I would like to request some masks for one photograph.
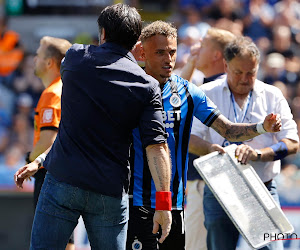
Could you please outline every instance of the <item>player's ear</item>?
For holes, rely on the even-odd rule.
[[[144,46],[141,44],[141,48],[140,49],[141,51],[140,56],[141,54],[141,59],[144,61],[146,57],[145,54]]]
[[[143,61],[142,55],[141,54],[141,50],[142,46],[141,41],[138,41],[135,45],[131,51],[131,52],[135,58],[137,62],[138,61]]]

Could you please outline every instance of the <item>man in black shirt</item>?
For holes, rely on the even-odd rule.
[[[33,225],[31,241],[31,249],[60,249],[64,248],[81,215],[84,221],[92,249],[125,249],[128,216],[129,156],[129,147],[131,143],[132,130],[138,126],[141,132],[142,141],[148,156],[149,167],[156,185],[158,205],[154,218],[155,233],[158,229],[158,223],[162,226],[163,233],[160,241],[162,242],[169,233],[171,222],[171,204],[170,181],[170,161],[162,117],[161,95],[158,83],[155,79],[148,75],[139,67],[130,51],[140,36],[142,24],[141,18],[136,9],[122,4],[116,4],[105,8],[101,13],[98,19],[100,38],[100,46],[74,44],[68,51],[61,67],[61,74],[63,82],[61,121],[57,137],[43,165],[47,169],[47,173],[38,202]],[[31,163],[18,170],[15,176],[17,186],[22,187],[23,180],[36,172],[40,163],[46,158],[44,152]]]

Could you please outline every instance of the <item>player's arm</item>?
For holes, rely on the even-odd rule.
[[[171,194],[170,190],[171,168],[171,163],[169,151],[167,143],[156,144],[147,146],[146,149],[147,156],[149,168],[156,187],[156,210],[153,219],[154,226],[153,227],[153,233],[157,233],[160,223],[162,230],[162,235],[158,242],[162,243],[168,235],[171,228],[172,218],[170,210],[171,210]]]
[[[172,220],[171,211],[171,194],[170,190],[171,168],[171,163],[167,141],[167,135],[164,128],[162,110],[161,91],[159,87],[159,83],[155,82],[152,86],[153,86],[150,91],[149,100],[145,100],[145,107],[139,122],[139,126],[142,143],[146,151],[148,163],[156,188],[156,210],[153,217],[153,234],[157,233],[160,223],[162,230],[162,234],[159,240],[162,243],[169,233],[170,231]]]
[[[40,138],[38,142],[36,144],[33,149],[30,153],[29,157],[29,161],[31,162],[35,159],[41,154],[47,150],[53,143],[57,135],[57,129],[55,128],[52,130],[49,129],[45,130],[41,130],[40,134]]]
[[[223,137],[232,142],[239,141],[245,141],[253,138],[263,133],[269,132],[274,133],[272,132],[277,132],[281,130],[281,122],[280,115],[271,113],[265,117],[264,123],[251,124],[243,123],[234,123],[230,121],[223,115],[219,115],[214,121],[211,126],[211,127]]]
[[[169,150],[167,143],[162,143],[160,144],[156,144],[147,146],[146,149],[148,163],[152,177],[154,181],[155,185],[157,191],[170,191],[171,166]]]

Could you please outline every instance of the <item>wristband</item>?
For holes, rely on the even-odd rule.
[[[281,141],[279,142],[278,143],[271,146],[270,147],[274,152],[275,153],[274,157],[274,161],[276,160],[280,160],[287,156],[288,154],[288,149],[285,143]]]
[[[42,153],[42,154],[38,156],[38,157],[34,160],[38,162],[38,168],[40,168],[45,160],[47,155],[44,153]]]
[[[261,123],[257,123],[256,128],[256,129],[259,134],[263,134],[268,132],[265,130],[263,126],[263,122]]]
[[[32,152],[27,152],[25,156],[25,158],[26,164],[27,164],[31,163],[30,158],[29,160],[30,154]]]
[[[171,211],[172,207],[172,205],[171,192],[167,191],[159,191],[161,192],[156,192],[156,206],[155,210],[166,210]]]
[[[258,149],[255,149],[255,151],[257,154],[257,160],[255,161],[260,161],[261,159],[262,152]]]

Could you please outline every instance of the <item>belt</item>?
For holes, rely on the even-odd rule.
[[[274,180],[272,179],[266,182],[264,182],[264,185],[267,186]]]

